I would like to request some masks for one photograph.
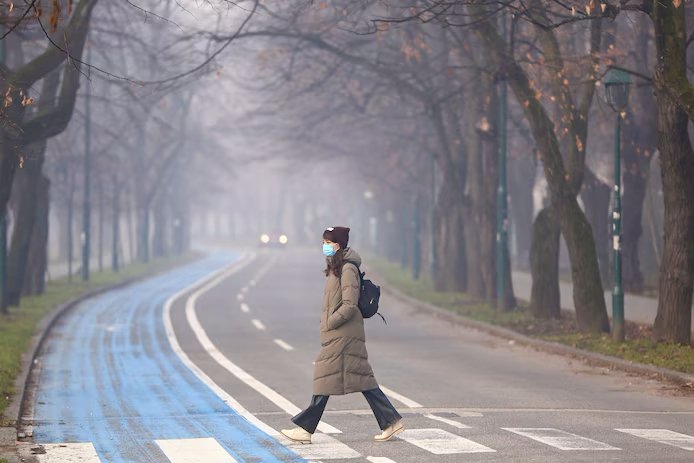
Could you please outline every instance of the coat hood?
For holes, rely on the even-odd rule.
[[[348,262],[353,264],[360,268],[362,261],[362,260],[359,254],[351,248],[346,248],[344,252],[343,258],[345,262]]]

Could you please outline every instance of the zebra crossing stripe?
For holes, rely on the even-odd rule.
[[[400,402],[406,406],[410,408],[423,408],[423,405],[396,392],[382,385],[380,385],[381,390],[388,396]]]
[[[41,444],[46,453],[37,455],[39,463],[60,463],[69,462],[92,463],[102,463],[92,443],[72,443],[50,444]]]
[[[469,426],[464,424],[447,418],[438,416],[433,414],[424,414],[423,416],[432,420],[438,421],[442,422],[459,429],[468,429],[471,427]]]
[[[237,463],[237,460],[230,456],[226,450],[213,438],[191,438],[189,439],[181,439],[159,440],[155,441],[171,463],[195,463],[203,461],[207,463]]]
[[[315,433],[312,437],[312,441],[310,445],[294,443],[287,443],[286,446],[294,451],[300,456],[308,460],[321,460],[358,458],[362,455],[338,440],[326,434],[320,433]],[[288,438],[283,441],[288,441]]]
[[[601,442],[563,431],[553,428],[501,428],[514,433],[562,450],[620,450],[620,449]]]
[[[372,463],[396,463],[395,461],[389,458],[385,457],[379,457],[369,456],[368,455],[367,460]]]
[[[685,450],[694,451],[694,437],[688,435],[665,429],[616,429],[617,431],[629,434],[638,437],[658,442],[664,444],[677,447]]]
[[[469,453],[496,452],[494,450],[483,445],[441,429],[432,428],[428,429],[407,429],[396,437],[436,455],[450,454]]]

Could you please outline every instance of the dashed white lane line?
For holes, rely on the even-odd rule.
[[[256,319],[252,319],[251,321],[255,328],[262,331],[266,330],[266,328],[265,326],[261,321]]]
[[[467,453],[497,452],[496,451],[483,445],[441,429],[432,428],[428,429],[407,429],[396,437],[408,442],[429,452],[437,455]]]
[[[620,450],[620,449],[601,442],[557,429],[553,428],[501,428],[514,433],[562,450]]]
[[[381,457],[367,456],[366,458],[369,462],[374,463],[396,463],[395,461],[389,458],[385,457]]]
[[[248,292],[250,287],[246,286],[242,288],[241,293],[244,294]]]
[[[155,440],[155,441],[171,463],[195,463],[203,461],[213,463],[238,463],[214,438],[191,438],[187,439]]]
[[[240,306],[240,310],[245,313],[249,313],[250,311],[250,307],[245,303],[241,303]]]
[[[244,300],[244,295],[240,293],[238,294],[237,295],[237,300],[240,301]]]
[[[54,463],[69,462],[92,463],[100,463],[101,461],[92,443],[73,443],[51,444],[41,444],[46,453],[37,455],[39,463]]]
[[[616,429],[617,431],[629,434],[638,437],[658,442],[664,444],[677,447],[685,450],[694,451],[694,437],[688,435],[665,429]]]
[[[432,420],[438,421],[444,423],[459,429],[467,429],[471,428],[471,427],[462,423],[443,417],[437,416],[433,414],[424,414],[423,416]]]
[[[401,403],[410,408],[421,408],[424,406],[417,402],[402,395],[382,385],[380,385],[381,390],[388,396],[396,400]]]
[[[256,286],[256,282],[255,280],[251,280],[249,283],[249,286],[252,287]]]
[[[290,345],[284,341],[280,339],[275,339],[274,342],[283,349],[287,351],[292,351],[294,348]]]
[[[290,415],[295,415],[299,413],[301,409],[269,387],[252,376],[229,359],[216,347],[209,337],[197,318],[195,306],[198,298],[203,294],[220,283],[233,273],[232,269],[207,283],[192,294],[186,302],[185,312],[187,320],[198,341],[209,355],[221,366],[240,380],[255,390]],[[323,422],[319,422],[318,428],[321,432],[337,434],[342,432],[340,430]],[[277,434],[276,430],[273,435]]]

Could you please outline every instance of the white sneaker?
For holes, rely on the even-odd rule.
[[[310,444],[311,442],[312,434],[300,427],[290,429],[282,429],[281,432],[282,434],[293,441],[302,443],[303,444]]]
[[[405,428],[401,420],[399,420],[387,427],[381,434],[374,436],[374,440],[380,442],[384,442],[390,440],[391,438],[405,430]]]

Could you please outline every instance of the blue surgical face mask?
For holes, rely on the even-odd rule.
[[[335,250],[333,245],[332,244],[324,243],[323,246],[323,254],[328,257],[332,257],[336,254],[336,250]]]

